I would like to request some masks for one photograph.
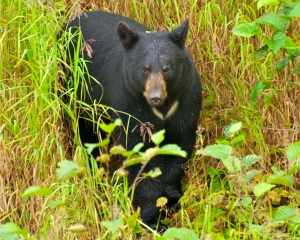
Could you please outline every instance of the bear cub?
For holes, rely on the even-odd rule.
[[[148,172],[157,167],[162,171],[161,175],[154,179],[146,178],[136,184],[134,192],[133,205],[140,208],[142,221],[149,226],[154,229],[158,226],[159,231],[166,229],[165,225],[157,222],[160,215],[159,210],[156,206],[156,200],[161,197],[166,197],[168,201],[167,206],[170,211],[175,210],[178,206],[178,200],[182,196],[181,179],[184,173],[184,165],[191,154],[196,140],[196,134],[202,99],[202,90],[200,78],[192,58],[185,46],[190,21],[185,20],[182,25],[170,32],[164,31],[155,32],[141,24],[129,18],[114,14],[100,11],[85,13],[73,20],[67,25],[65,30],[74,33],[81,30],[83,40],[81,46],[77,47],[80,42],[76,34],[68,47],[69,61],[73,61],[74,48],[80,49],[81,56],[87,61],[86,65],[91,78],[89,78],[81,89],[86,94],[78,93],[78,98],[87,104],[100,103],[116,110],[108,112],[112,119],[121,118],[125,127],[116,129],[114,133],[118,143],[131,150],[137,143],[144,142],[143,151],[155,145],[141,135],[140,126],[151,126],[153,133],[165,129],[165,138],[161,145],[170,144],[176,144],[187,152],[187,158],[169,155],[158,155],[151,159],[142,172]],[[81,139],[83,143],[99,142],[99,140],[93,124],[86,114],[80,113],[79,130]],[[135,165],[127,168],[129,184],[135,184],[134,181],[141,168],[141,165]]]

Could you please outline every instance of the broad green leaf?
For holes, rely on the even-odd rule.
[[[106,146],[110,143],[110,139],[109,138],[105,138],[105,139],[98,143],[85,143],[84,145],[86,148],[89,154],[91,154],[94,149],[97,148]]]
[[[262,172],[262,170],[253,169],[251,170],[246,172],[246,175],[245,173],[244,178],[245,182],[249,182],[258,174]]]
[[[164,139],[165,130],[160,130],[159,132],[152,134],[151,139],[153,143],[154,141],[155,145],[159,145]]]
[[[28,188],[27,188],[22,195],[22,197],[29,196],[47,196],[51,195],[52,191],[48,188],[36,186],[32,186]]]
[[[123,219],[119,218],[113,221],[103,221],[102,220],[101,225],[104,227],[110,232],[114,234],[118,231],[119,227],[121,226],[122,220]]]
[[[269,49],[273,51],[274,47],[274,42],[271,40],[267,38],[263,38],[265,39],[263,40],[266,45],[267,45]]]
[[[266,181],[268,182],[266,183],[281,185],[289,187],[292,187],[294,183],[293,177],[289,175],[285,174],[273,174],[269,176]]]
[[[300,49],[300,45],[299,44],[297,45],[292,38],[291,38],[287,36],[286,37],[285,42],[283,46],[284,49]]]
[[[293,71],[292,73],[295,74],[300,74],[300,63]]]
[[[260,225],[254,224],[250,224],[250,228],[249,226],[250,231],[260,232],[258,233],[263,232],[265,231],[265,227]]]
[[[10,222],[7,223],[3,225],[0,225],[0,233],[5,233],[9,235],[12,234],[20,234],[24,236],[27,236],[28,235],[28,231],[19,227],[17,224]]]
[[[276,0],[259,0],[257,3],[257,7],[258,11],[261,7],[268,6],[276,6],[280,3]]]
[[[114,131],[115,128],[122,125],[122,123],[121,119],[117,119],[113,122],[115,123],[103,124],[105,123],[100,123],[99,125],[102,130],[107,133],[110,134]]]
[[[253,191],[254,194],[257,198],[261,196],[273,188],[277,186],[275,185],[263,182],[258,183],[254,188]]]
[[[144,145],[144,143],[140,143],[136,144],[133,148],[133,150],[137,152],[141,151],[141,150]]]
[[[281,59],[276,65],[275,70],[280,71],[284,69],[286,65],[286,64],[289,60],[289,58],[283,58],[285,59]]]
[[[127,160],[123,161],[123,166],[126,167],[127,167],[138,164],[143,164],[147,162],[144,157],[133,157],[135,158],[131,158]]]
[[[3,240],[20,240],[20,236],[19,238],[17,234],[15,234],[5,232],[1,232],[0,230],[0,239]]]
[[[254,58],[257,59],[262,56],[266,55],[268,53],[269,49],[268,45],[264,45],[264,46],[256,50],[255,50],[254,54]]]
[[[192,230],[185,228],[181,227],[183,228],[171,228],[167,229],[167,231],[163,234],[163,238],[164,237],[181,240],[198,240],[198,236]]]
[[[137,223],[137,219],[138,219],[140,214],[140,210],[138,207],[137,211],[130,216],[125,219],[126,223],[132,228],[134,228],[135,227]]]
[[[179,145],[173,144],[168,144],[163,146],[158,150],[157,154],[164,155],[174,155],[179,156],[184,158],[187,157],[187,153],[178,146]]]
[[[231,126],[229,130],[231,133],[235,133],[239,131],[242,127],[242,122],[238,122],[236,123],[235,123]]]
[[[242,166],[244,167],[248,167],[252,165],[258,161],[261,157],[256,155],[249,155],[245,156],[242,160]]]
[[[224,166],[225,166],[229,173],[234,173],[235,171],[234,161],[234,157],[233,156],[229,156],[226,158],[222,158],[221,160]]]
[[[257,21],[258,23],[268,25],[280,31],[284,32],[289,23],[289,20],[288,20],[281,18],[282,14],[275,13],[271,13],[266,15],[265,15]]]
[[[52,209],[54,209],[64,205],[66,203],[54,200],[49,200],[48,202],[47,200],[47,205]]]
[[[250,197],[246,197],[241,199],[237,202],[236,206],[249,206],[252,202],[252,198]]]
[[[226,159],[232,155],[232,147],[228,145],[220,144],[213,144],[215,145],[210,145],[202,149],[199,150],[195,153],[203,155],[208,156],[219,159]]]
[[[239,36],[248,37],[254,36],[260,33],[260,29],[257,23],[256,22],[252,22],[250,23],[243,23],[238,25],[234,27],[232,31],[235,35]]]
[[[67,160],[65,160],[63,161],[58,163],[59,168],[57,168],[56,172],[58,179],[59,180],[63,180],[68,179],[76,175],[85,171],[86,170],[84,167],[80,167],[77,163]]]
[[[143,173],[142,176],[146,177],[155,178],[161,175],[162,174],[162,170],[161,172],[160,168],[157,167],[147,173]]]
[[[256,99],[259,95],[261,91],[265,89],[269,86],[267,82],[260,81],[258,82],[257,82],[255,86],[252,90],[250,94],[250,103],[252,107],[254,107],[254,103]]]
[[[152,158],[156,156],[159,149],[157,147],[155,148],[150,148],[145,151],[145,157],[146,161],[148,161],[152,159]]]
[[[294,57],[298,57],[299,55],[299,50],[295,49],[287,49],[287,51],[290,55]]]
[[[121,145],[116,145],[118,146],[113,146],[112,149],[111,147],[109,151],[111,155],[113,155],[122,154],[126,152],[126,149]]]
[[[239,143],[244,141],[246,136],[245,134],[240,134],[242,135],[239,135],[236,137],[232,139],[231,143],[234,144]]]
[[[300,17],[300,2],[297,2],[292,9],[289,14],[290,17]]]
[[[300,155],[300,141],[292,143],[287,149],[286,154],[286,155],[288,159],[288,160],[293,161],[297,160]]]
[[[286,37],[285,33],[280,31],[276,31],[273,35],[272,39],[274,44],[273,45],[273,53],[276,54],[283,46],[285,42],[286,38]]]
[[[272,221],[274,223],[278,222],[285,221],[292,219],[293,217],[297,216],[297,210],[294,208],[290,206],[283,206],[279,207],[275,214],[275,215]]]

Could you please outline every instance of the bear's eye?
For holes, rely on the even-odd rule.
[[[145,74],[150,72],[150,68],[149,67],[146,67],[142,68],[141,72],[142,70],[142,74],[143,72]]]
[[[169,73],[170,69],[169,67],[165,66],[164,66],[162,70],[163,70],[163,73]]]

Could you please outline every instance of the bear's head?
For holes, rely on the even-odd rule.
[[[188,18],[183,24],[171,32],[159,31],[161,32],[134,32],[125,22],[120,22],[117,26],[117,33],[120,41],[124,49],[123,71],[125,78],[126,86],[130,93],[139,98],[142,94],[151,107],[161,107],[167,103],[171,105],[177,100],[181,92],[185,90],[187,85],[192,85],[189,81],[190,77],[193,71],[191,64],[190,56],[184,46],[188,31],[189,23]]]

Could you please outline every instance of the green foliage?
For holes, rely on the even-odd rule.
[[[169,228],[163,235],[162,237],[155,238],[158,240],[169,240],[173,239],[180,240],[198,240],[198,236],[191,230],[186,228]]]
[[[3,224],[5,225],[0,225],[0,239],[5,240],[18,240],[21,239],[17,236],[20,235],[25,239],[29,239],[29,233],[27,230],[20,228],[17,224],[9,222],[10,223]]]
[[[276,1],[272,0],[263,0],[257,2],[257,8],[259,9],[263,7],[276,6],[278,10],[264,15],[256,21],[248,23],[241,23],[234,27],[232,31],[235,35],[244,37],[259,36],[261,33],[259,25],[264,25],[273,28],[273,33],[271,39],[264,37],[264,41],[265,45],[261,49],[256,50],[255,55],[257,57],[266,54],[268,49],[274,53],[272,54],[277,54],[281,49],[288,56],[278,62],[275,68],[278,71],[282,70],[286,67],[288,62],[294,62],[298,58],[299,54],[298,50],[300,47],[300,42],[296,42],[291,38],[287,34],[293,18],[300,18],[300,3],[298,0],[296,3]],[[293,74],[298,74],[299,65],[292,70]],[[253,102],[253,96],[251,99],[251,105]],[[292,53],[288,50],[293,50],[293,53]],[[257,97],[254,95],[254,99]]]
[[[218,207],[224,209],[223,205],[225,200],[226,204],[225,209],[229,208],[231,212],[235,212],[234,208],[239,207],[247,211],[253,207],[253,201],[269,201],[266,199],[271,199],[273,205],[278,205],[281,199],[293,193],[294,178],[294,174],[297,173],[299,168],[292,165],[287,171],[283,171],[274,166],[272,168],[273,173],[266,174],[262,179],[259,175],[263,171],[251,168],[262,158],[253,154],[240,158],[236,157],[234,149],[229,144],[233,144],[229,140],[226,144],[218,144],[210,145],[196,152],[198,154],[215,158],[221,160],[225,170],[214,168],[210,168],[208,173],[211,178],[210,184],[210,188],[212,192],[211,199],[211,203],[214,207]],[[277,211],[274,211],[274,217],[270,216],[272,223],[276,223],[280,222],[292,227],[299,223],[299,212],[296,206],[291,205],[289,206],[280,206]],[[237,123],[233,122],[227,126],[224,132],[226,138],[233,138],[241,129],[243,124],[241,122]],[[299,156],[299,142],[294,142],[286,151],[288,157],[290,161],[296,161]],[[262,234],[265,229],[262,225],[251,224],[249,227],[250,230]],[[282,189],[282,186],[289,188],[290,193]],[[297,192],[295,197],[299,200],[300,196]],[[227,193],[226,195],[219,189],[224,189]],[[232,197],[226,197],[228,193]],[[235,195],[242,196],[237,198]],[[253,200],[253,193],[255,197]]]

